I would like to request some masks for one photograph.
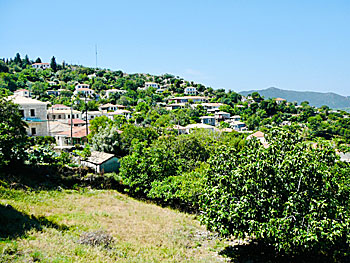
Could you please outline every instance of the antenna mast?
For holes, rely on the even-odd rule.
[[[96,63],[96,69],[97,67],[97,44],[95,44],[95,49]]]

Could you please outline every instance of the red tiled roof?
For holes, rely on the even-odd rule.
[[[73,119],[73,125],[76,124],[85,124],[86,122],[80,119]],[[69,118],[68,123],[69,124],[71,124],[71,120]]]
[[[35,63],[32,65],[49,65],[49,63]]]
[[[86,131],[86,127],[84,126],[82,127],[73,127],[72,130],[73,130],[72,135],[73,138],[82,138],[87,136]],[[65,136],[70,137],[71,133],[71,132],[69,129],[68,131],[64,131],[57,134],[58,135],[67,135]],[[90,133],[90,131],[88,128],[88,133]]]

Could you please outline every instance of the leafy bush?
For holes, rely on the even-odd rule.
[[[175,154],[166,147],[166,145],[161,145],[146,147],[146,142],[135,144],[134,150],[132,154],[124,157],[121,160],[120,174],[123,179],[123,183],[129,187],[129,192],[135,194],[147,195],[147,194],[151,188],[152,181],[161,181],[170,176],[175,176],[179,174],[179,168],[177,163]]]
[[[202,222],[207,225],[209,229],[217,231],[223,235],[241,237],[250,236],[274,246],[277,250],[289,253],[313,252],[330,253],[338,248],[346,246],[350,240],[349,228],[350,166],[336,161],[336,155],[333,149],[319,145],[316,149],[309,146],[296,135],[282,130],[273,130],[268,138],[269,148],[264,148],[257,140],[251,140],[241,150],[227,146],[221,146],[209,160],[209,167],[205,174],[205,187],[201,198]]]

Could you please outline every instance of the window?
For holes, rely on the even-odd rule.
[[[35,116],[35,109],[30,109],[30,116],[33,117]]]
[[[24,117],[24,110],[19,110],[21,117]]]
[[[68,113],[68,119],[70,119],[70,115]]]
[[[31,133],[32,135],[36,135],[36,128],[31,128]]]
[[[53,115],[53,119],[56,119],[56,115]]]
[[[61,119],[61,115],[58,115],[58,119]]]

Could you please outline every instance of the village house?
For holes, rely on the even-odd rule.
[[[229,123],[231,128],[237,131],[243,131],[247,130],[246,124],[244,122],[238,121],[232,121]]]
[[[175,131],[179,134],[185,134],[186,132],[186,127],[179,125],[174,125],[171,127],[167,128],[167,130],[171,130]]]
[[[287,101],[285,99],[281,98],[276,98],[274,99],[277,104],[281,104],[282,102]]]
[[[212,132],[216,130],[217,129],[213,126],[201,123],[196,123],[198,124],[190,124],[185,127],[186,129],[186,133],[188,134],[192,131],[190,130],[197,129],[203,129],[207,130],[212,131]]]
[[[52,107],[47,112],[48,120],[56,120],[68,123],[68,120],[73,119],[82,119],[82,115],[80,111],[74,110],[69,109],[71,108],[57,110]]]
[[[187,105],[184,103],[172,103],[174,104],[170,104],[166,105],[166,109],[169,110],[174,110],[182,108],[183,108]]]
[[[230,119],[230,113],[224,112],[222,111],[218,111],[220,112],[215,112],[215,116],[216,120],[218,123],[222,121],[224,121],[228,119]]]
[[[187,95],[196,95],[197,93],[197,89],[194,87],[186,87],[184,90],[184,94]]]
[[[214,110],[215,113],[215,110],[219,110],[219,107],[225,104],[221,103],[203,103],[200,105],[204,106],[202,107],[208,111],[211,110],[215,109]]]
[[[203,116],[201,117],[200,117],[202,125],[203,124],[205,124],[215,126],[216,123],[215,116]]]
[[[96,151],[92,151],[90,156],[85,160],[81,161],[81,166],[85,166],[94,169],[96,173],[105,173],[118,172],[120,166],[118,158],[116,157],[112,154],[101,152]]]
[[[160,88],[156,90],[155,93],[160,94],[161,94],[165,91],[167,90],[163,88]]]
[[[151,87],[157,89],[159,89],[159,84],[152,82],[146,82],[144,87],[147,89]]]
[[[48,110],[70,110],[70,107],[62,104],[55,104]]]
[[[128,121],[131,117],[131,112],[127,110],[117,110],[113,112],[108,112],[107,115],[107,117],[111,119],[112,120],[115,118],[113,117],[117,115],[121,115],[125,116],[125,117]]]
[[[14,95],[18,95],[23,97],[27,97],[27,98],[31,97],[31,95],[29,91],[25,89],[20,89],[15,91],[14,90]]]
[[[39,69],[45,69],[50,68],[50,64],[48,63],[33,63],[32,66],[32,68]]]
[[[88,141],[87,140],[87,136],[90,132],[90,130],[88,127],[88,134],[86,130],[86,126],[78,127],[74,127],[74,125],[71,129],[60,132],[58,132],[55,136],[56,141],[58,146],[62,147],[63,146],[79,144],[83,144]]]
[[[87,84],[82,83],[82,84],[79,83],[75,85],[75,90],[76,90],[80,89],[85,88],[89,89],[91,87],[89,86],[91,85]]]
[[[94,90],[87,88],[78,88],[80,89],[76,89],[73,93],[75,95],[82,94],[82,95],[87,97],[91,96],[95,94]]]
[[[123,94],[128,92],[126,90],[114,89],[110,89],[105,91],[105,95],[108,99],[111,95],[118,93],[119,94]]]
[[[242,118],[238,115],[233,115],[235,116],[231,116],[230,119],[232,121],[240,121],[241,119]]]
[[[72,126],[77,127],[81,127],[85,125],[86,125],[86,121],[85,121],[81,119],[69,119],[68,121],[68,125],[70,126],[72,122]]]
[[[109,103],[102,105],[99,107],[99,110],[104,111],[114,111],[122,109],[125,109],[126,107],[122,105],[116,105]]]
[[[268,144],[265,138],[265,134],[263,132],[259,131],[256,132],[248,136],[247,139],[248,140],[252,139],[254,137],[262,143],[265,148],[269,147],[268,146]]]
[[[47,117],[47,103],[37,100],[17,95],[13,95],[8,97],[8,99],[19,105],[19,110],[22,116],[24,121],[27,123],[28,127],[26,127],[27,134],[30,136],[48,136]]]
[[[106,116],[107,116],[107,112],[105,113],[104,113],[100,111],[88,111],[87,114],[88,121],[89,121],[97,117]],[[82,113],[82,118],[85,122],[86,118],[86,112]]]
[[[207,102],[208,100],[208,98],[207,97],[197,96],[185,96],[181,97],[177,97],[171,98],[168,100],[170,104],[171,102],[180,103],[188,103],[190,101],[195,102],[193,103],[200,102]]]
[[[59,96],[60,95],[60,91],[58,90],[47,90],[46,93],[48,95]]]

